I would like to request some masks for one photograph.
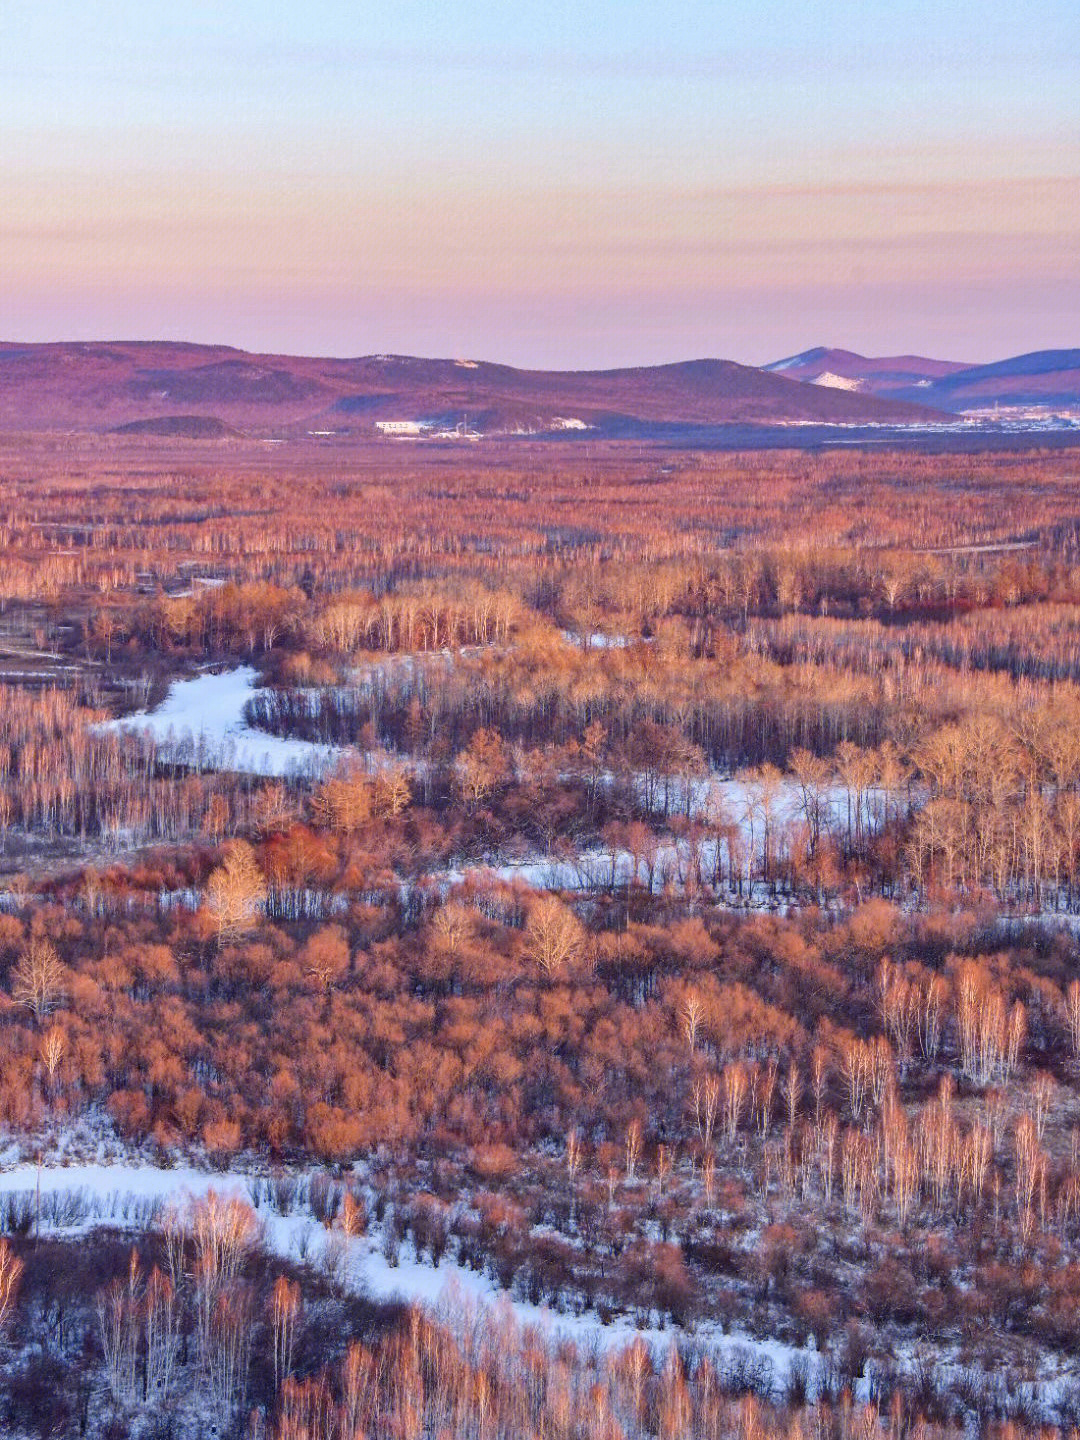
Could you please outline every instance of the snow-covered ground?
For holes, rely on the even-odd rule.
[[[345,751],[345,747],[323,745],[303,740],[275,736],[251,727],[244,720],[244,705],[260,692],[256,685],[257,671],[249,665],[207,674],[173,682],[164,702],[152,711],[142,711],[108,724],[131,731],[147,733],[173,758],[191,763],[199,768],[228,770],[267,776],[308,775],[324,773]]]
[[[212,1190],[222,1197],[236,1196],[252,1204],[261,1222],[263,1243],[272,1254],[319,1268],[347,1288],[373,1298],[411,1302],[451,1327],[471,1331],[490,1312],[509,1315],[520,1327],[534,1327],[553,1344],[570,1339],[588,1354],[623,1348],[640,1339],[661,1355],[674,1343],[688,1343],[711,1356],[719,1369],[738,1376],[738,1384],[781,1400],[797,1375],[813,1401],[829,1375],[828,1336],[823,1350],[812,1340],[804,1347],[727,1330],[707,1316],[691,1329],[637,1324],[627,1315],[604,1322],[593,1310],[575,1313],[530,1304],[501,1289],[490,1277],[445,1258],[437,1265],[417,1256],[407,1240],[389,1258],[382,1230],[376,1226],[364,1236],[349,1237],[314,1218],[305,1194],[311,1175],[290,1177],[296,1182],[284,1190],[270,1177],[234,1171],[210,1172],[187,1167],[165,1168],[136,1164],[19,1164],[0,1172],[0,1214],[16,1209],[31,1220],[40,1213],[42,1232],[74,1237],[96,1227],[145,1232],[173,1208],[180,1211]],[[891,1353],[898,1369],[913,1372],[929,1366],[939,1390],[950,1390],[962,1379],[973,1381],[1006,1412],[1020,1408],[1054,1423],[1076,1386],[1071,1363],[1048,1353],[1036,1376],[1000,1373],[975,1375],[953,1350],[898,1340]],[[874,1398],[874,1362],[870,1362],[854,1389],[860,1403]]]
[[[688,845],[673,841],[657,847],[651,877],[647,862],[625,850],[594,848],[570,858],[536,858],[502,864],[470,866],[448,870],[439,877],[452,885],[470,880],[492,879],[509,884],[518,883],[537,890],[593,891],[632,885],[651,886],[654,893],[661,893],[669,882],[678,883],[695,865]],[[715,862],[716,842],[706,842],[702,847],[702,865],[707,870]]]
[[[245,719],[245,705],[261,692],[254,667],[246,665],[173,682],[162,705],[107,724],[151,736],[166,758],[204,769],[230,770],[267,776],[315,777],[329,771],[346,754],[362,757],[357,748],[273,735],[250,726]],[[595,847],[569,858],[531,858],[513,863],[450,869],[438,878],[451,885],[482,874],[540,889],[584,890],[637,883],[650,884],[657,893],[670,883],[681,885],[699,865],[706,878],[715,870],[718,842],[710,839],[696,850],[687,842],[672,838],[661,842],[653,855],[635,858],[629,851]],[[803,819],[801,790],[787,777],[767,800],[760,786],[741,780],[713,776],[653,781],[651,798],[643,776],[636,777],[643,804],[727,824],[739,854],[737,867],[746,878],[756,869],[768,825],[775,842],[781,829]],[[371,686],[391,670],[416,664],[415,657],[390,657],[355,672],[354,684]],[[846,822],[847,793],[837,789],[821,800],[821,822],[826,829]],[[580,638],[590,646],[619,644],[622,638],[591,635]],[[880,799],[869,798],[867,821],[876,821]],[[429,657],[435,663],[453,661],[450,651]],[[378,763],[379,757],[363,755],[365,762]]]
[[[594,649],[619,649],[626,648],[631,642],[631,638],[623,634],[610,634],[598,631],[587,633],[582,633],[566,630],[562,630],[562,637],[570,643],[585,650]]]
[[[267,691],[258,686],[256,668],[244,665],[172,682],[165,700],[153,710],[144,710],[108,723],[107,727],[145,733],[170,750],[183,748],[201,766],[269,775],[319,772],[356,747],[333,745],[274,735],[250,726],[244,718],[247,702]],[[697,816],[718,807],[734,821],[749,828],[758,816],[765,821],[761,791],[742,780],[705,776],[684,780],[655,781],[656,796],[666,795],[669,809]],[[351,680],[356,688],[370,687],[396,669],[415,667],[416,656],[389,657],[355,671]],[[771,823],[795,819],[801,806],[799,787],[787,778],[771,801]],[[573,639],[592,648],[625,644],[626,637],[595,634]],[[841,791],[828,796],[829,819],[838,819],[847,797]],[[437,652],[427,659],[445,662],[453,658],[451,652]],[[644,794],[644,777],[638,779]]]
[[[403,1242],[392,1260],[387,1258],[380,1230],[352,1239],[314,1219],[303,1199],[303,1183],[288,1213],[281,1214],[271,1202],[271,1181],[239,1172],[206,1172],[187,1167],[168,1169],[136,1164],[74,1164],[65,1166],[22,1164],[0,1172],[0,1213],[16,1200],[31,1217],[40,1211],[43,1233],[76,1234],[97,1227],[144,1229],[173,1207],[182,1208],[212,1190],[222,1197],[237,1196],[254,1205],[262,1223],[264,1243],[275,1255],[329,1269],[346,1286],[374,1298],[414,1303],[448,1324],[474,1323],[478,1309],[506,1307],[520,1325],[535,1326],[552,1340],[571,1339],[584,1348],[605,1350],[624,1347],[639,1338],[660,1351],[687,1337],[731,1364],[743,1364],[768,1388],[785,1389],[793,1365],[800,1364],[813,1391],[822,1374],[823,1358],[814,1348],[801,1349],[773,1341],[726,1333],[708,1321],[691,1331],[637,1325],[625,1315],[605,1324],[593,1311],[573,1315],[524,1302],[505,1293],[491,1278],[445,1258],[437,1265],[416,1256],[409,1242]]]
[[[696,842],[670,836],[658,840],[654,848],[635,856],[628,849],[596,846],[567,857],[529,857],[512,862],[451,868],[438,877],[453,885],[481,877],[535,888],[588,891],[635,885],[649,887],[659,895],[669,884],[679,888],[699,871],[706,884],[716,872],[721,842],[713,837]],[[707,815],[731,828],[737,870],[748,882],[750,873],[758,874],[767,822],[773,850],[784,829],[804,820],[802,794],[797,784],[788,778],[769,803],[768,818],[759,790],[742,780],[706,778],[671,784],[669,798],[672,808],[699,818]],[[847,794],[837,789],[821,799],[821,827],[826,831],[846,824]],[[880,821],[880,799],[873,795],[868,808],[875,824]],[[728,867],[721,852],[721,871]]]

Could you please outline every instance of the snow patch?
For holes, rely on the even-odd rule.
[[[861,388],[862,381],[842,376],[826,370],[812,379],[810,383],[827,388],[853,392],[858,392]]]
[[[244,719],[244,706],[259,693],[254,666],[242,666],[234,669],[173,682],[164,702],[153,711],[143,711],[108,723],[106,727],[146,734],[169,750],[171,757],[203,769],[216,769],[267,776],[318,775],[325,772],[351,747],[331,746],[298,739],[274,736],[249,726]]]

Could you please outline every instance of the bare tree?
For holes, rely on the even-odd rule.
[[[841,1072],[847,1085],[849,1106],[853,1119],[857,1121],[861,1118],[867,1090],[871,1081],[872,1062],[870,1048],[866,1043],[856,1037],[846,1037],[838,1046]]]
[[[226,1419],[243,1410],[247,1391],[247,1381],[254,1331],[251,1294],[248,1285],[234,1283],[218,1295],[211,1316],[211,1342],[206,1360],[212,1396],[220,1416]]]
[[[282,1274],[275,1283],[271,1297],[271,1318],[273,1341],[275,1390],[279,1388],[292,1369],[301,1303],[300,1286]]]
[[[372,1396],[376,1382],[375,1364],[370,1353],[358,1342],[354,1341],[349,1346],[342,1362],[340,1374],[342,1395],[340,1433],[346,1437],[360,1436],[364,1427],[364,1420],[371,1412]]]
[[[1066,1023],[1074,1062],[1080,1058],[1080,981],[1073,979],[1066,988],[1064,1003]]]
[[[1015,1197],[1021,1236],[1025,1243],[1030,1239],[1034,1222],[1034,1199],[1041,1175],[1045,1168],[1046,1158],[1039,1146],[1036,1123],[1029,1115],[1023,1115],[1017,1120],[1014,1137],[1015,1177]]]
[[[802,1095],[802,1081],[799,1067],[794,1059],[790,1059],[783,1083],[783,1092],[787,1105],[789,1126],[794,1127]]]
[[[30,1009],[39,1025],[56,1008],[63,996],[64,968],[54,947],[45,935],[35,932],[29,939],[23,949],[12,976],[12,997],[18,1003]]]
[[[199,1351],[204,1365],[208,1365],[216,1342],[214,1330],[218,1302],[235,1282],[244,1257],[255,1245],[259,1237],[259,1222],[250,1205],[238,1197],[223,1197],[211,1188],[204,1197],[192,1202],[183,1223],[194,1250],[193,1268],[195,1312]]]
[[[146,1391],[148,1397],[166,1398],[171,1390],[174,1377],[180,1316],[180,1308],[175,1288],[171,1280],[155,1266],[146,1284],[143,1305],[146,1361]]]
[[[836,1167],[836,1154],[839,1130],[839,1123],[836,1115],[831,1109],[825,1115],[821,1124],[821,1135],[818,1153],[818,1162],[823,1194],[827,1205],[831,1203]]]
[[[746,1099],[748,1084],[746,1066],[740,1061],[733,1061],[724,1067],[722,1077],[723,1103],[725,1126],[728,1141],[733,1142],[739,1125]]]
[[[917,1015],[917,1025],[921,1050],[924,1058],[931,1061],[935,1061],[940,1046],[942,1025],[942,1017],[947,991],[946,982],[939,976],[931,976],[927,983],[926,990],[919,1004]]]
[[[14,1253],[7,1238],[0,1238],[0,1336],[2,1336],[10,1323],[14,1310],[24,1269],[24,1262]]]
[[[387,765],[376,774],[374,786],[373,808],[376,815],[393,817],[402,813],[408,806],[412,797],[411,779],[407,768],[401,764]]]
[[[107,1378],[112,1395],[123,1404],[131,1404],[137,1397],[136,1389],[143,1296],[143,1279],[137,1253],[133,1248],[130,1255],[127,1277],[114,1279],[98,1296],[96,1309]]]
[[[659,1196],[663,1196],[666,1183],[674,1164],[674,1158],[669,1147],[662,1144],[658,1147],[657,1156],[657,1173]]]
[[[346,975],[349,965],[349,947],[344,931],[339,925],[323,927],[310,936],[303,949],[302,956],[307,972],[329,1003],[333,989]]]
[[[828,1083],[828,1075],[830,1063],[830,1052],[825,1045],[816,1045],[812,1053],[810,1066],[811,1074],[811,1085],[814,1101],[815,1125],[820,1127],[825,1096]]]
[[[579,1135],[576,1130],[571,1130],[567,1136],[566,1151],[566,1164],[571,1200],[570,1220],[571,1228],[575,1224],[576,1212],[576,1196],[575,1181],[581,1162],[581,1148]]]
[[[777,1079],[777,1063],[775,1057],[770,1057],[768,1061],[755,1077],[754,1098],[760,1134],[763,1140],[767,1134],[772,1120],[772,1108]]]
[[[1043,1142],[1048,1114],[1052,1104],[1055,1087],[1053,1076],[1047,1072],[1041,1071],[1036,1075],[1033,1088],[1033,1094],[1035,1102],[1035,1112],[1034,1116],[1039,1144]]]
[[[366,1225],[366,1214],[362,1200],[358,1200],[350,1189],[346,1189],[342,1197],[341,1208],[339,1220],[342,1232],[347,1238],[354,1238],[362,1233]]]
[[[475,924],[475,912],[468,906],[452,900],[439,908],[431,922],[431,934],[434,945],[456,963],[463,946],[471,939]]]
[[[57,1073],[65,1055],[67,1042],[66,1033],[62,1026],[54,1023],[41,1038],[40,1049],[41,1060],[48,1076],[50,1089],[55,1089]]]
[[[258,1220],[251,1206],[238,1197],[223,1197],[211,1188],[203,1198],[193,1203],[190,1213],[189,1226],[195,1249],[196,1263],[204,1262],[215,1284],[231,1282],[236,1276],[244,1255],[255,1245],[259,1234]]]
[[[714,1074],[710,1074],[695,1083],[693,1094],[695,1120],[703,1148],[707,1152],[711,1149],[712,1139],[715,1127],[720,1097],[720,1082]]]
[[[636,1169],[641,1154],[642,1140],[641,1123],[635,1118],[628,1129],[625,1142],[625,1173],[627,1182],[631,1182],[635,1179]]]
[[[704,1013],[704,1007],[700,998],[696,992],[689,990],[682,1000],[679,1012],[684,1035],[691,1053],[695,1050],[699,1030]]]
[[[530,908],[525,935],[524,953],[550,978],[556,975],[581,958],[585,945],[585,933],[582,926],[568,906],[553,896],[545,896],[533,902]]]
[[[219,944],[233,939],[255,925],[266,898],[267,886],[253,849],[247,842],[238,839],[227,846],[222,864],[211,873],[207,886],[206,903],[217,929]]]
[[[702,1165],[702,1181],[707,1205],[711,1206],[715,1196],[715,1157],[710,1150],[705,1156]]]

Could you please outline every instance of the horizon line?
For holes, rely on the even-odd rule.
[[[481,364],[537,373],[603,373],[613,371],[654,369],[709,362],[738,365],[746,369],[762,370],[819,351],[839,351],[870,361],[889,359],[919,359],[964,365],[968,368],[1041,354],[1080,352],[1080,345],[1046,345],[1038,348],[999,354],[996,361],[959,361],[945,353],[932,354],[918,349],[902,348],[874,354],[858,351],[847,345],[815,344],[788,352],[762,364],[756,364],[719,353],[685,355],[675,359],[656,361],[635,361],[606,364],[555,366],[479,358],[471,354],[429,354],[381,349],[349,353],[336,353],[283,349],[251,349],[230,342],[160,337],[156,338],[100,337],[89,339],[62,338],[41,340],[0,337],[0,348],[31,347],[39,349],[67,347],[91,348],[95,346],[159,346],[180,349],[229,351],[240,355],[310,361],[349,362],[364,360],[415,360],[461,364]]]

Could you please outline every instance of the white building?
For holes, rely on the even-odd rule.
[[[423,434],[426,427],[420,422],[409,420],[383,420],[375,422],[376,429],[383,435],[397,437],[417,437]]]

